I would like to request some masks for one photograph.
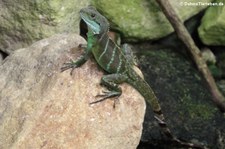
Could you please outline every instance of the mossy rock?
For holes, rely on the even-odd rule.
[[[148,40],[157,39],[165,36],[173,32],[173,29],[168,21],[155,1],[151,1],[139,0],[141,1],[133,0],[123,0],[125,1],[118,0],[114,0],[112,3],[107,0],[92,0],[92,4],[98,8],[98,10],[102,12],[113,25],[113,29],[115,29],[121,32],[126,40],[131,40],[135,41],[140,40]],[[193,6],[186,5],[190,2],[195,3],[197,2],[194,0],[186,0],[185,3],[182,1],[178,1],[170,0],[170,2],[182,20],[186,20],[192,16],[196,14],[208,6],[205,5]],[[212,0],[201,0],[201,2],[209,2]]]
[[[10,54],[15,50],[20,48],[25,47],[36,41],[53,35],[59,33],[68,32],[79,33],[79,24],[80,20],[79,15],[79,10],[89,4],[89,0],[77,1],[79,0],[66,0],[62,1],[54,0],[49,1],[27,0],[9,0],[5,1],[0,1],[0,10],[1,8],[0,15],[0,30],[1,31],[0,38],[0,50],[6,53]]]
[[[207,10],[202,20],[202,22],[198,30],[199,35],[203,43],[207,45],[225,45],[225,0],[218,0],[216,1],[218,4],[222,4],[219,6],[212,6],[209,8]]]
[[[210,147],[216,147],[220,149],[221,141],[217,138],[225,138],[225,128],[224,117],[214,104],[211,96],[206,86],[199,73],[194,66],[190,59],[183,54],[174,51],[179,51],[182,49],[169,48],[165,48],[154,50],[146,50],[146,46],[143,50],[139,45],[143,52],[139,52],[139,62],[143,71],[146,80],[154,90],[161,104],[163,112],[166,118],[166,121],[174,134],[180,139],[206,145]],[[146,114],[142,139],[143,142],[149,141],[153,144],[158,144],[154,147],[166,147],[163,143],[167,140],[161,134],[153,116],[151,107],[149,106]],[[170,145],[166,144],[167,148]]]

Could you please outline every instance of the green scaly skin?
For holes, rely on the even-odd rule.
[[[190,143],[183,142],[172,135],[170,130],[164,120],[165,119],[161,111],[161,107],[156,96],[150,86],[134,71],[133,67],[135,63],[133,58],[130,54],[131,50],[126,44],[121,48],[109,38],[108,34],[109,28],[109,24],[106,18],[99,13],[94,7],[89,6],[80,10],[80,16],[88,26],[88,30],[87,37],[88,37],[87,46],[84,54],[76,61],[70,63],[66,63],[65,67],[62,67],[62,71],[71,68],[75,68],[80,66],[85,63],[92,53],[97,62],[103,69],[109,73],[108,75],[104,75],[101,80],[101,84],[105,86],[109,90],[101,95],[101,99],[91,103],[92,104],[114,97],[118,97],[122,94],[122,90],[118,85],[125,82],[133,86],[145,99],[149,103],[155,114],[155,117],[158,123],[164,134],[168,137],[173,141],[185,146],[196,148],[204,148],[200,146]]]

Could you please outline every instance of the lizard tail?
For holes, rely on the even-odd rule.
[[[200,145],[188,142],[185,142],[179,139],[173,135],[167,125],[164,120],[165,120],[164,116],[161,111],[161,110],[157,111],[154,111],[155,115],[154,118],[157,120],[160,127],[163,131],[164,134],[174,142],[179,144],[180,145],[185,147],[189,147],[197,149],[207,149],[207,147]]]
[[[132,79],[133,80],[128,80],[127,82],[133,86],[136,90],[138,90],[145,99],[151,106],[152,109],[155,114],[155,119],[157,120],[160,127],[165,135],[174,142],[179,144],[179,145],[193,148],[200,149],[206,149],[206,147],[192,143],[190,143],[182,141],[173,135],[170,130],[165,121],[165,119],[163,114],[161,111],[161,107],[158,100],[153,91],[146,81],[141,78],[138,74],[134,72],[135,73],[130,74]]]

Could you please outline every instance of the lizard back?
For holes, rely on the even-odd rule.
[[[107,33],[102,34],[104,35],[97,35],[98,38],[97,43],[98,44],[93,45],[93,47],[92,52],[96,60],[101,67],[105,70],[110,73],[124,73],[126,70],[126,65],[129,65],[120,47],[110,39]]]

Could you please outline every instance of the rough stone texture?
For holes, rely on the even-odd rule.
[[[165,36],[173,32],[173,30],[170,24],[154,0],[147,1],[143,0],[138,1],[136,0],[123,0],[125,1],[118,0],[114,0],[112,4],[107,0],[93,0],[92,2],[98,9],[102,11],[105,16],[114,24],[114,28],[121,31],[123,35],[126,39],[124,40],[136,40],[157,39]],[[195,0],[180,0],[170,0],[172,5],[177,12],[177,13],[181,18],[182,20],[186,20],[192,16],[196,14],[208,6],[205,5],[193,6],[188,6],[189,1],[193,3],[197,1]],[[199,0],[196,2],[209,2],[213,0]]]
[[[108,19],[115,24],[114,27],[120,31],[127,40],[134,40],[157,39],[167,35],[173,31],[167,20],[154,1],[147,1],[143,0],[139,1],[135,0],[114,0],[112,3],[107,0],[66,0],[62,1],[54,0],[49,1],[27,0],[9,0],[5,1],[1,0],[0,3],[0,49],[6,53],[10,54],[17,49],[25,47],[36,41],[50,36],[56,33],[69,32],[79,33],[79,23],[80,19],[78,13],[81,8],[85,7],[91,2],[97,6],[101,10],[102,10]],[[186,6],[185,4],[181,5],[183,0],[172,0],[170,1],[182,19],[182,20],[186,20],[205,8],[207,6]],[[200,0],[198,2],[209,2],[212,0]],[[196,2],[195,0],[188,0],[184,2]]]
[[[0,65],[2,62],[4,57],[2,52],[0,52]]]
[[[222,4],[223,2],[223,6],[212,6],[209,8],[207,10],[202,20],[202,22],[199,28],[198,27],[198,31],[200,38],[204,44],[211,45],[225,45],[225,0],[219,0],[215,1],[219,4]]]
[[[55,0],[48,1],[32,0],[33,1],[27,0],[0,0],[0,49],[8,54],[17,49],[25,47],[29,45],[35,41],[48,37],[57,33],[68,32],[72,32],[79,33],[79,10],[87,5],[89,0],[65,0],[61,1]]]
[[[139,51],[143,52],[140,57],[139,54],[140,67],[143,71],[146,80],[152,87],[160,101],[162,107],[162,111],[164,114],[169,127],[176,136],[184,140],[206,145],[211,149],[224,149],[225,135],[225,117],[216,107],[213,103],[209,92],[204,81],[202,80],[200,75],[188,56],[183,53],[180,53],[185,51],[180,47],[155,47],[155,50],[152,50],[152,44],[150,49],[146,46],[138,45]],[[150,147],[148,142],[148,148],[169,148],[180,148],[175,145],[170,147],[171,144],[163,144],[161,140],[168,141],[162,135],[155,123],[151,108],[147,106],[142,139],[143,142],[148,141],[152,143]]]
[[[74,70],[73,75],[70,75],[70,70],[61,73],[60,68],[64,62],[68,61],[69,57],[76,59],[82,52],[76,48],[79,44],[83,44],[86,42],[80,36],[72,34],[69,35],[63,34],[39,41],[27,48],[17,50],[12,54],[6,58],[0,68],[0,149],[6,149],[10,148],[15,149],[31,149],[29,148],[57,149],[61,148],[70,149],[74,148],[79,149],[92,149],[102,148],[113,149],[117,148],[124,149],[135,149],[139,142],[141,134],[145,108],[145,102],[141,95],[134,89],[126,84],[122,84],[123,93],[113,108],[114,100],[109,100],[90,106],[89,103],[97,100],[96,95],[101,93],[101,91],[105,89],[98,84],[103,73],[91,59],[81,67]]]

